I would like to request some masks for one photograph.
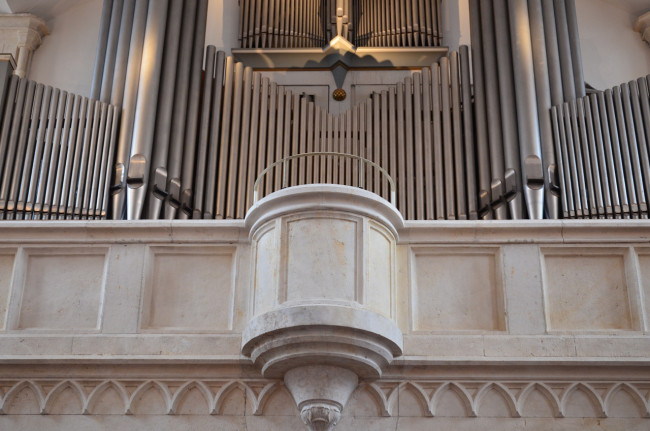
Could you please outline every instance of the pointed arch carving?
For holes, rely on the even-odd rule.
[[[155,389],[159,394],[163,400],[165,404],[165,411],[169,414],[171,414],[171,395],[168,387],[160,382],[156,380],[148,380],[140,385],[131,395],[129,399],[129,403],[127,409],[126,414],[133,414],[135,406],[135,402],[139,396],[144,395],[148,390]]]
[[[192,389],[196,389],[200,392],[206,403],[208,410],[213,404],[213,396],[211,391],[204,382],[193,380],[184,384],[176,390],[171,399],[169,414],[173,415],[177,414],[178,409],[181,403]]]
[[[603,400],[593,387],[586,383],[580,382],[571,384],[562,395],[560,404],[561,408],[561,417],[566,417],[566,413],[568,408],[568,404],[573,394],[579,390],[583,391],[592,403],[596,411],[602,417],[606,417],[606,414]]]
[[[520,393],[516,402],[518,412],[521,416],[529,396],[535,391],[537,391],[543,395],[549,402],[553,410],[555,417],[561,417],[562,415],[560,407],[560,400],[548,385],[540,382],[532,382],[527,385]]]
[[[379,408],[380,413],[382,417],[392,417],[395,413],[399,390],[405,385],[404,383],[397,385],[389,391],[387,396],[377,383],[371,382],[364,382],[356,389],[359,390],[365,389],[375,401]]]
[[[240,380],[235,380],[227,383],[219,390],[214,399],[214,403],[211,410],[211,414],[218,415],[222,413],[223,406],[226,400],[232,391],[236,389],[240,389],[244,392],[245,398],[253,404],[253,411],[257,411],[259,403],[256,395],[250,386]]]
[[[622,382],[614,385],[607,393],[604,400],[604,408],[603,410],[606,417],[610,417],[611,408],[611,404],[616,394],[621,391],[625,391],[634,400],[644,413],[644,417],[650,417],[650,406],[648,402],[644,397],[639,390],[627,383]]]
[[[45,398],[41,414],[49,414],[53,405],[57,400],[60,394],[64,391],[69,388],[75,392],[79,398],[80,404],[80,414],[83,413],[84,407],[86,404],[87,398],[84,390],[78,382],[70,380],[66,380],[59,383],[52,388]]]
[[[461,384],[449,381],[445,382],[436,390],[431,398],[431,411],[433,416],[436,415],[438,406],[446,391],[451,390],[460,398],[464,405],[467,417],[477,417],[477,411],[476,404],[472,397],[465,387],[464,388]]]
[[[497,382],[490,382],[481,387],[477,393],[474,401],[477,415],[478,415],[481,406],[487,394],[492,390],[493,390],[500,394],[506,403],[512,417],[516,418],[521,417],[521,415],[518,409],[517,404],[510,390],[502,384]]]
[[[83,414],[90,414],[92,408],[96,406],[96,403],[100,401],[106,390],[112,388],[116,391],[123,403],[123,410],[126,415],[130,401],[128,393],[125,387],[117,381],[113,380],[106,380],[94,388],[90,393],[87,398],[86,404],[84,406]]]
[[[24,389],[28,389],[32,391],[32,392],[36,398],[38,404],[39,412],[43,413],[45,406],[45,396],[41,388],[31,380],[23,380],[16,384],[10,389],[6,393],[3,400],[0,410],[1,414],[5,414],[9,402],[13,400],[14,397]]]

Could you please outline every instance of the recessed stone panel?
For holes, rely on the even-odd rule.
[[[286,295],[286,301],[318,299],[330,299],[352,301],[357,300],[357,284],[358,232],[360,228],[357,220],[310,217],[287,222],[287,233],[288,249]]]
[[[141,328],[155,330],[203,331],[230,330],[232,326],[233,302],[233,277],[234,249],[229,247],[224,248],[214,247],[152,247],[146,277]]]
[[[370,222],[368,238],[368,250],[367,281],[364,293],[364,301],[367,307],[387,317],[391,317],[392,293],[394,259],[393,254],[393,240],[388,233],[380,227]]]
[[[77,330],[98,330],[100,326],[105,274],[106,250],[88,249],[70,249],[72,250],[27,251],[24,284],[18,325],[18,329]]]
[[[644,302],[646,316],[650,316],[650,250],[644,250],[643,253],[639,253],[638,257],[639,261],[641,289],[645,303]]]
[[[262,232],[256,240],[257,242],[254,271],[254,314],[260,314],[270,310],[278,303],[278,279],[279,275],[278,271],[279,257],[276,234],[275,221],[272,225]]]
[[[13,272],[15,253],[6,251],[0,250],[0,330],[5,329],[6,314],[7,312]]]
[[[505,325],[503,314],[501,278],[497,269],[497,258],[494,251],[490,250],[482,253],[460,250],[421,250],[415,249],[413,253],[412,276],[412,326],[414,331],[465,331],[469,330],[490,331],[503,330]]]
[[[551,251],[544,253],[544,285],[547,324],[550,331],[573,331],[628,330],[633,329],[625,272],[625,260],[623,254],[603,254],[596,251],[576,250],[575,252],[563,251],[559,252]]]

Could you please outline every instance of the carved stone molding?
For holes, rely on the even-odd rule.
[[[565,418],[573,416],[576,409],[583,413],[582,417],[601,418],[624,417],[650,418],[650,381],[594,381],[480,380],[476,381],[412,380],[395,381],[381,380],[351,384],[352,394],[350,402],[358,405],[363,400],[374,404],[378,417],[401,417],[400,409],[409,409],[411,417],[418,410],[420,417],[452,416],[457,417],[498,417],[511,418],[530,417],[534,409],[536,417]],[[52,380],[48,379],[0,380],[0,415],[48,414],[89,415],[97,414],[122,415],[139,414],[142,402],[150,402],[148,408],[164,415],[185,415],[188,402],[196,409],[190,414],[223,415],[228,404],[237,403],[250,405],[249,415],[260,416],[278,413],[264,410],[268,404],[278,406],[288,402],[287,388],[280,381],[259,379],[207,380],[139,380],[118,378],[105,380],[81,379]],[[336,403],[306,399],[301,401],[300,414],[305,422],[316,426],[311,429],[326,429],[341,419],[342,409]],[[448,409],[451,399],[460,407],[452,415]],[[545,413],[540,415],[539,406],[544,406]]]
[[[642,38],[646,43],[650,44],[650,11],[649,11],[639,17],[635,23],[634,30],[640,33]]]
[[[44,20],[31,14],[0,14],[0,43],[2,46],[2,52],[11,54],[15,59],[17,66],[14,73],[21,77],[26,77],[29,72],[33,53],[41,44],[44,37],[50,33]]]

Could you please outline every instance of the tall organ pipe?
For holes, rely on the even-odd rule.
[[[135,125],[133,135],[128,179],[129,187],[127,194],[127,216],[129,220],[139,219],[142,213],[149,178],[148,169],[153,145],[157,102],[160,79],[160,73],[165,35],[165,26],[169,0],[155,0],[149,2],[144,48],[142,56],[142,67],[139,82],[139,89],[136,106],[135,117]]]
[[[121,106],[123,102],[129,55],[129,50],[134,21],[135,1],[127,1],[123,7],[115,62],[113,79],[111,87],[112,88],[110,100],[110,104]]]
[[[567,13],[565,5],[565,0],[554,0],[554,6],[558,44],[562,77],[562,81],[565,101],[570,101],[576,99],[576,91],[573,60],[570,43],[570,36],[568,28]]]
[[[491,84],[486,86],[486,102],[490,157],[492,177],[491,187],[492,191],[492,201],[495,218],[501,220],[507,218],[507,208],[504,204],[505,198],[505,178],[503,154],[500,103],[498,91],[498,73],[496,61],[496,55],[494,31],[494,20],[492,4],[491,0],[480,0],[484,67],[484,81]]]
[[[216,48],[213,46],[208,46],[206,50],[205,67],[205,73],[203,89],[202,103],[198,141],[198,151],[196,159],[197,164],[196,169],[194,185],[193,219],[199,219],[203,218],[204,202],[204,194],[206,179],[206,166],[208,163],[208,152],[212,95],[214,79]]]
[[[586,93],[583,70],[581,58],[580,35],[579,35],[575,0],[565,0],[567,21],[572,60],[574,80],[576,88],[576,97],[584,97]]]
[[[517,116],[517,112],[515,104],[515,93],[512,60],[511,41],[508,18],[508,8],[513,6],[504,0],[493,0],[497,60],[498,66],[499,92],[501,111],[501,123],[504,152],[504,167],[507,173],[505,180],[504,191],[508,196],[508,205],[510,209],[510,218],[517,220],[523,218],[523,197],[520,190],[508,190],[508,182],[512,180],[512,176],[514,173],[515,185],[521,184],[521,171],[518,166],[519,162]]]
[[[183,15],[181,31],[176,80],[175,86],[173,115],[171,125],[171,135],[167,160],[167,192],[168,196],[167,203],[164,207],[164,218],[169,219],[175,218],[176,210],[180,204],[180,183],[185,135],[185,129],[187,122],[187,111],[189,102],[188,98],[191,72],[194,34],[193,29],[196,18],[197,0],[183,0]]]
[[[491,179],[488,146],[488,128],[486,114],[486,93],[483,63],[483,55],[481,29],[481,13],[478,1],[470,1],[471,40],[472,44],[472,69],[473,73],[474,105],[473,103],[476,132],[476,145],[478,180],[478,206],[479,216],[483,218],[491,218],[492,215],[489,209],[491,202],[490,177]]]
[[[104,70],[102,76],[102,80],[100,98],[103,102],[109,102],[111,98],[112,87],[115,70],[117,52],[120,33],[120,27],[124,0],[114,0],[111,14],[111,18],[108,37],[108,41],[105,55]]]
[[[97,53],[95,63],[90,96],[93,99],[98,99],[100,95],[101,91],[102,76],[106,59],[106,51],[108,42],[110,25],[113,6],[113,0],[104,0],[99,32],[99,37]]]
[[[558,42],[554,4],[554,0],[541,0],[542,4],[543,20],[544,31],[548,70],[551,100],[552,106],[559,106],[564,102],[563,85]]]
[[[533,68],[532,47],[527,0],[511,0],[509,13],[511,25],[517,108],[519,126],[520,150],[525,195],[529,218],[538,220],[543,218],[544,183],[542,169],[541,148],[535,88],[535,76]]]
[[[462,95],[463,131],[464,137],[465,167],[467,182],[468,218],[475,221],[478,217],[476,182],[476,162],[474,142],[475,138],[474,129],[474,122],[472,110],[472,97],[470,77],[470,67],[469,48],[466,46],[460,46],[460,60]]]
[[[153,153],[150,175],[152,179],[147,196],[148,200],[148,209],[147,214],[148,218],[156,219],[159,217],[163,201],[167,194],[167,159],[171,135],[172,116],[174,108],[174,98],[178,60],[181,27],[183,15],[183,0],[171,0],[169,11],[165,44],[156,123],[155,140],[156,144]]]
[[[530,19],[530,26],[532,41],[532,49],[537,100],[538,119],[540,128],[540,135],[542,151],[544,182],[547,191],[545,200],[548,218],[557,219],[559,215],[559,200],[558,195],[555,191],[557,187],[555,180],[556,174],[555,169],[556,165],[553,144],[553,135],[550,117],[548,113],[551,106],[551,92],[549,75],[547,47],[545,36],[542,0],[528,0]]]
[[[130,43],[122,111],[122,119],[119,133],[115,164],[114,179],[112,194],[112,213],[113,219],[120,219],[125,216],[126,204],[126,183],[135,120],[135,116],[142,61],[148,6],[148,0],[141,0],[136,2],[136,8],[134,13],[133,28]]]
[[[199,0],[196,13],[192,62],[188,112],[185,139],[186,150],[184,154],[182,174],[181,179],[182,188],[181,197],[182,210],[180,214],[181,218],[188,218],[192,211],[194,169],[199,119],[203,54],[205,41],[205,35],[207,23],[208,0]]]

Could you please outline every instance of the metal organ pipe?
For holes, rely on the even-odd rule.
[[[559,217],[559,201],[557,192],[558,188],[556,181],[556,166],[551,119],[548,113],[552,105],[551,100],[551,88],[549,74],[547,47],[543,13],[542,0],[528,0],[531,32],[535,82],[538,117],[542,150],[542,156],[544,180],[546,191],[545,198],[547,218],[555,219]]]
[[[181,218],[188,218],[192,215],[193,201],[193,189],[195,158],[198,130],[199,125],[203,55],[207,22],[208,0],[198,0],[194,30],[194,36],[189,93],[189,103],[187,115],[187,121],[185,133],[185,147],[181,177],[181,193],[180,197],[181,207]]]
[[[474,98],[473,104],[476,132],[476,144],[478,191],[478,210],[480,218],[491,218],[491,178],[489,157],[488,126],[486,114],[486,94],[483,59],[481,20],[480,6],[478,1],[469,1],[472,50],[472,67]]]
[[[139,219],[143,210],[149,178],[148,171],[154,139],[156,111],[160,78],[160,74],[165,34],[165,26],[169,0],[156,0],[149,2],[144,46],[135,115],[135,119],[129,169],[127,180],[128,187],[127,194],[127,219],[132,220]]]
[[[140,0],[136,2],[130,43],[122,108],[122,114],[115,160],[114,177],[112,189],[112,217],[117,220],[126,216],[126,197],[127,177],[135,119],[135,115],[140,77],[148,8],[148,0]]]
[[[115,70],[115,65],[120,33],[120,27],[124,0],[113,0],[106,50],[105,54],[104,67],[102,78],[101,89],[99,99],[107,103],[111,98],[112,87]]]
[[[515,82],[512,53],[512,44],[509,26],[508,13],[513,4],[504,0],[493,0],[496,54],[498,68],[499,92],[501,111],[501,127],[503,143],[503,151],[505,174],[503,188],[505,194],[504,198],[508,203],[510,211],[510,218],[517,220],[523,218],[523,196],[517,185],[521,184],[522,176],[520,166],[520,157],[518,145],[518,126],[517,122],[518,116],[515,97]],[[515,186],[514,191],[511,184]]]
[[[155,219],[159,217],[163,203],[168,194],[167,189],[168,172],[167,167],[167,161],[171,137],[171,127],[173,115],[179,51],[180,38],[183,16],[183,0],[171,0],[169,10],[161,76],[160,91],[156,118],[155,145],[153,152],[150,175],[152,179],[148,189],[148,207],[147,214],[148,218]]]
[[[91,87],[90,97],[94,99],[98,99],[101,93],[102,77],[104,69],[104,65],[106,60],[106,51],[108,43],[109,34],[111,23],[111,18],[114,0],[104,0],[102,14],[100,22],[98,48],[95,62],[92,82]]]
[[[182,23],[176,75],[174,86],[174,106],[171,127],[171,135],[166,163],[167,171],[167,198],[164,207],[164,218],[169,219],[175,218],[177,209],[181,206],[181,176],[185,146],[188,144],[185,138],[185,133],[188,118],[189,94],[192,64],[194,35],[194,30],[198,0],[183,0],[183,6]],[[152,218],[157,218],[159,214],[152,214]]]

